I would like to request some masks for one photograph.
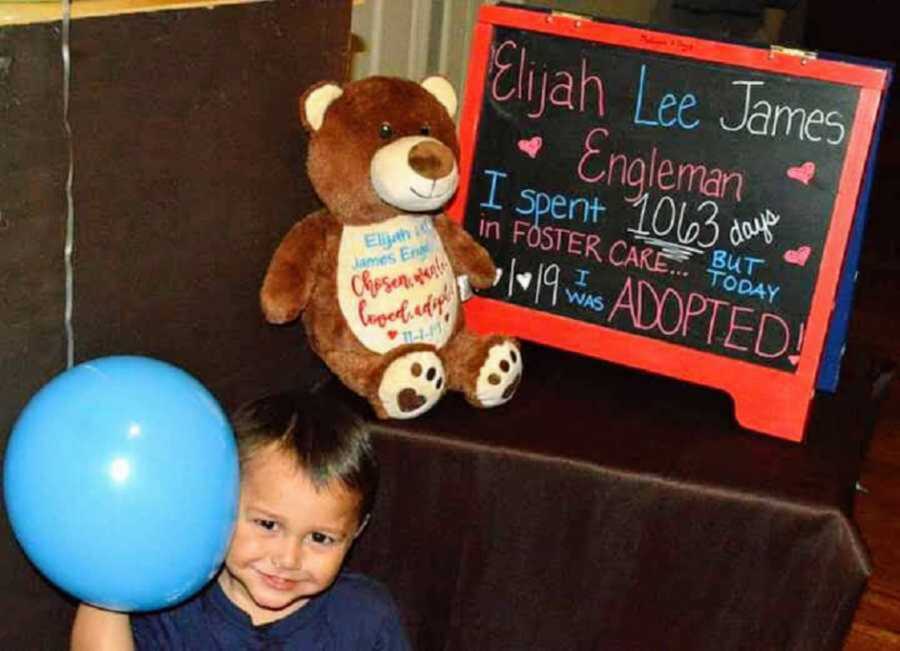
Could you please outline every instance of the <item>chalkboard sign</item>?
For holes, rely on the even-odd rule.
[[[498,284],[467,304],[467,317],[474,328],[501,329],[529,339],[723,389],[733,395],[738,421],[746,427],[791,440],[801,440],[885,77],[884,70],[554,14],[502,7],[483,7],[476,28],[461,124],[463,184],[450,212],[488,249],[503,274]]]

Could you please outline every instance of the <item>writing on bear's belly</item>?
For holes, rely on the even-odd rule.
[[[339,305],[350,329],[364,346],[376,352],[384,352],[403,343],[425,342],[440,347],[448,340],[455,326],[459,307],[454,272],[430,217],[402,215],[378,224],[343,227],[340,245],[337,284]]]
[[[440,278],[450,270],[450,264],[444,259],[436,259],[432,264],[425,266],[420,266],[413,271],[408,273],[401,272],[392,274],[388,273],[374,274],[368,269],[351,277],[351,289],[356,296],[375,298],[383,292],[389,294],[395,291],[410,290],[427,285],[436,279]]]

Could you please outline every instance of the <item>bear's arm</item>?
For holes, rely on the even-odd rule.
[[[328,212],[320,211],[298,221],[284,237],[275,252],[269,265],[260,293],[260,299],[262,310],[268,322],[275,324],[282,324],[296,319],[305,308],[311,296],[316,284],[320,256],[325,250],[325,242],[329,216]]]
[[[477,289],[483,289],[491,287],[495,281],[497,270],[487,251],[479,244],[460,226],[442,213],[434,221],[436,228],[447,251],[451,264],[456,275],[468,275],[470,284]]]

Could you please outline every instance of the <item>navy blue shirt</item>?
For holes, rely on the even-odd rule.
[[[375,581],[359,574],[342,573],[327,591],[311,600],[303,607],[283,619],[260,626],[254,626],[249,616],[232,602],[215,581],[198,595],[173,609],[131,616],[131,625],[136,648],[157,651],[201,651],[212,650],[271,651],[295,649],[306,651],[407,651],[411,648],[394,602],[385,588]]]

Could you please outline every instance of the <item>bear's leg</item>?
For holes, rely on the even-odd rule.
[[[346,386],[368,400],[379,418],[411,419],[429,410],[440,399],[447,389],[446,375],[443,363],[433,347],[425,344],[414,344],[399,347],[383,355],[367,352],[363,353],[337,352],[323,353],[322,358]]]
[[[521,380],[523,367],[522,357],[517,341],[511,338],[498,335],[481,336],[464,329],[458,332],[441,351],[446,365],[450,389],[460,391],[464,394],[468,402],[478,407],[493,407],[503,404],[512,398]]]

